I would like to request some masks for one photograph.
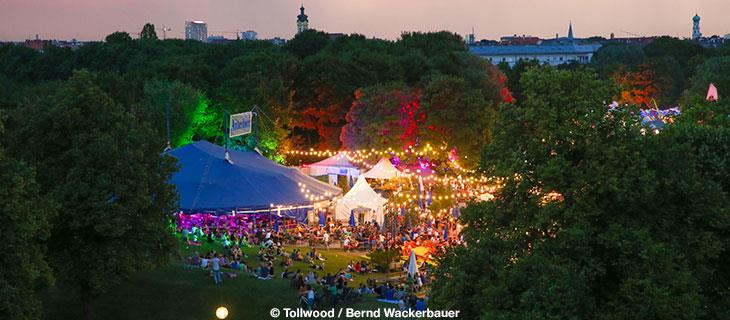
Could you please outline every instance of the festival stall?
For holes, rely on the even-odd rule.
[[[347,176],[349,181],[356,178],[360,175],[360,170],[348,160],[346,153],[338,153],[338,154],[318,162],[303,166],[303,170],[310,176],[322,176],[327,175],[331,185],[337,185],[337,177],[341,175],[343,176]]]
[[[387,200],[374,191],[363,177],[360,177],[348,193],[335,202],[335,219],[340,221],[349,222],[351,215],[354,215],[353,210],[364,215],[362,220],[367,221],[375,221],[382,226],[384,218],[384,207],[387,202]]]
[[[379,162],[369,170],[362,175],[366,178],[375,179],[385,179],[383,180],[393,179],[403,175],[402,173],[395,168],[391,162],[386,158],[384,157],[379,160]]]

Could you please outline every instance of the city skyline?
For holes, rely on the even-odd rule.
[[[556,33],[565,36],[569,22],[572,21],[576,37],[602,36],[607,38],[612,32],[618,37],[667,35],[685,38],[691,37],[692,18],[697,12],[702,18],[701,24],[703,36],[730,34],[730,22],[723,15],[730,10],[730,2],[719,0],[647,0],[643,1],[615,0],[582,1],[578,0],[558,0],[547,2],[539,0],[519,0],[508,2],[492,2],[473,0],[440,1],[436,0],[351,0],[346,2],[327,0],[291,1],[247,0],[164,0],[152,1],[130,0],[1,0],[3,9],[0,13],[0,40],[15,41],[34,38],[36,34],[45,39],[61,39],[100,40],[114,31],[125,31],[135,36],[147,21],[155,24],[161,37],[162,26],[173,29],[167,32],[167,38],[184,38],[184,23],[188,20],[202,20],[208,23],[209,35],[222,35],[235,39],[234,31],[256,30],[260,38],[291,37],[297,32],[296,17],[299,13],[299,7],[303,4],[309,17],[309,27],[327,32],[358,33],[371,37],[395,39],[404,31],[432,31],[447,30],[464,36],[474,28],[477,39],[498,39],[502,36],[526,34],[551,39]],[[379,23],[372,22],[376,17]]]

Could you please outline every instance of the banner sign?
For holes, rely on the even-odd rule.
[[[234,137],[244,135],[250,133],[252,129],[252,112],[243,112],[245,113],[234,114],[230,116],[229,137]]]

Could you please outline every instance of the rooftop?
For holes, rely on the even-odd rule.
[[[569,44],[565,45],[537,45],[493,46],[473,46],[469,47],[470,52],[476,55],[512,55],[545,54],[564,54],[587,53],[593,53],[598,50],[601,46],[600,44],[586,44],[582,45],[574,44]]]

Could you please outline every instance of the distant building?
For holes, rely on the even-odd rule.
[[[466,45],[468,46],[472,46],[476,44],[476,39],[474,31],[474,28],[472,28],[472,32],[471,33],[466,35],[465,40]]]
[[[568,30],[567,37],[560,37],[556,35],[556,39],[544,40],[535,37],[523,36],[503,37],[498,45],[490,45],[470,46],[469,49],[471,53],[488,60],[494,64],[506,63],[511,67],[521,60],[534,60],[544,64],[554,65],[552,66],[575,62],[585,64],[590,62],[594,54],[603,45],[596,43],[588,43],[590,40],[574,39],[572,24],[570,22]]]
[[[297,17],[297,33],[300,33],[305,31],[309,29],[308,22],[308,17],[305,13],[305,9],[302,4],[300,9],[300,13]]]
[[[699,40],[702,36],[702,34],[700,30],[700,19],[701,19],[697,13],[693,18],[692,39],[695,40]]]
[[[212,35],[207,37],[207,41],[206,42],[213,44],[225,44],[236,41],[238,40],[232,39],[228,39],[221,35]]]
[[[28,39],[23,43],[23,46],[27,47],[36,51],[42,52],[44,48],[45,44],[50,43],[50,41],[49,40],[45,40],[39,39],[37,35],[36,34],[36,38],[32,40]]]
[[[245,41],[252,41],[257,39],[257,32],[256,32],[252,30],[247,30],[249,31],[246,31],[241,34],[241,38]]]
[[[207,27],[207,23],[203,21],[185,21],[185,39],[190,39],[199,41],[206,42],[208,37]]]
[[[599,44],[586,44],[582,45],[574,44],[566,45],[531,45],[489,46],[472,46],[469,48],[471,53],[488,60],[494,64],[506,63],[511,67],[520,60],[535,60],[541,63],[552,65],[554,66],[574,62],[585,64],[590,62],[594,53],[602,46]]]
[[[542,40],[538,37],[522,35],[522,36],[515,35],[513,36],[505,36],[500,38],[500,45],[536,45],[541,44]]]
[[[730,39],[726,38],[728,36],[722,37],[718,35],[714,35],[710,37],[702,37],[698,39],[696,39],[697,42],[704,47],[709,48],[713,48],[721,46],[726,43],[730,43]]]
[[[279,46],[283,46],[286,42],[286,40],[282,38],[278,37],[276,37],[272,39],[267,40],[269,41],[275,45]]]
[[[336,39],[346,35],[343,33],[327,33],[327,35],[330,41],[336,40]]]

